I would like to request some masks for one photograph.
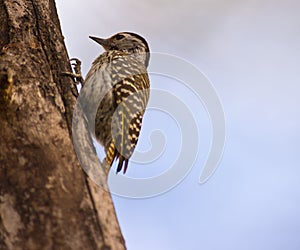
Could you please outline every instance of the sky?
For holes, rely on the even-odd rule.
[[[226,141],[222,157],[216,170],[207,182],[199,185],[199,176],[210,151],[213,131],[209,112],[203,99],[207,93],[200,93],[201,99],[177,79],[151,74],[151,88],[170,93],[187,106],[196,124],[195,136],[199,147],[190,171],[176,186],[165,192],[152,197],[135,199],[113,194],[113,200],[128,250],[152,249],[165,250],[199,249],[212,250],[267,250],[300,249],[300,129],[300,76],[299,72],[300,44],[300,21],[299,14],[300,2],[296,0],[280,1],[276,0],[246,1],[237,0],[223,1],[219,0],[155,1],[120,0],[102,1],[57,0],[57,7],[69,55],[82,61],[82,71],[86,74],[92,62],[103,50],[87,36],[108,37],[120,31],[133,31],[146,38],[152,52],[158,52],[182,58],[205,75],[213,87],[222,105],[226,126]],[[186,138],[176,116],[151,109],[146,112],[142,132],[137,151],[149,150],[149,134],[154,130],[158,130],[164,136],[165,144],[158,159],[144,163],[132,162],[129,167],[128,176],[142,180],[157,176],[172,166],[183,149],[177,146]]]

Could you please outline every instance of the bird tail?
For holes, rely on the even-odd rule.
[[[106,153],[106,157],[105,159],[108,166],[111,167],[114,160],[116,156],[116,150],[114,142],[112,141],[110,144],[108,149]]]
[[[127,170],[129,160],[123,156],[116,150],[114,141],[113,140],[110,144],[108,149],[106,153],[106,157],[105,159],[107,166],[111,167],[113,162],[115,158],[119,158],[119,162],[117,168],[117,173],[121,171],[124,165],[123,173],[125,174]]]

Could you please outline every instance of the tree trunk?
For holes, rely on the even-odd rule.
[[[76,89],[71,78],[63,77],[60,73],[71,70],[60,27],[54,0],[0,0],[0,165],[0,249],[125,249],[124,241],[121,234],[114,210],[110,194],[89,180],[81,168],[75,154],[71,138],[72,111],[76,101]]]

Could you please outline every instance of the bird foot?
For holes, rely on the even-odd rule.
[[[62,72],[63,75],[68,76],[74,79],[74,82],[77,84],[81,84],[83,87],[84,81],[84,80],[82,76],[81,69],[81,61],[79,59],[75,58],[71,58],[70,60],[73,72]]]

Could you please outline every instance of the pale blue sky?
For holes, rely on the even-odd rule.
[[[93,59],[103,51],[89,39],[89,35],[107,37],[119,31],[133,31],[142,35],[148,40],[151,51],[169,53],[183,58],[191,62],[209,77],[223,104],[226,120],[226,144],[222,160],[217,170],[210,180],[201,186],[197,183],[210,140],[209,121],[201,104],[197,103],[191,109],[197,118],[201,140],[201,149],[195,166],[187,177],[176,187],[167,193],[148,199],[130,199],[113,196],[122,231],[129,250],[180,250],[184,249],[197,250],[254,250],[296,250],[300,249],[300,121],[300,75],[299,71],[300,59],[300,20],[299,16],[300,2],[296,0],[279,1],[275,0],[249,1],[234,0],[226,1],[215,0],[159,1],[116,0],[102,1],[56,0],[65,39],[70,57],[77,57],[82,60],[84,73],[86,73]],[[154,114],[150,117],[150,111],[145,118],[145,127],[166,129],[165,134],[170,137],[177,126],[170,125],[171,120],[160,114]],[[138,176],[151,167],[146,165],[137,166],[133,164],[128,174],[132,176]],[[170,87],[170,82],[151,76],[152,86]],[[164,163],[177,151],[171,147],[176,143],[176,138],[167,144],[169,152],[164,158]],[[182,92],[170,89],[180,96]],[[143,136],[147,137],[145,128]]]

